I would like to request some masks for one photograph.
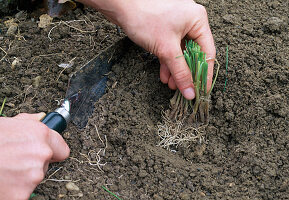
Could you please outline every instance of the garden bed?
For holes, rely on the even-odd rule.
[[[162,119],[162,111],[168,110],[170,98],[175,94],[159,81],[159,64],[157,58],[136,46],[131,46],[120,62],[114,66],[109,76],[107,92],[96,104],[95,110],[85,129],[79,130],[72,123],[63,135],[71,149],[71,157],[61,163],[52,164],[43,183],[36,188],[34,199],[98,199],[102,200],[117,199],[101,188],[104,186],[124,200],[145,199],[163,200],[170,199],[287,199],[289,191],[289,141],[288,126],[289,106],[288,98],[289,94],[288,85],[289,72],[288,17],[286,13],[288,7],[284,1],[261,2],[252,0],[242,1],[211,1],[203,0],[199,2],[206,6],[217,49],[217,58],[221,65],[218,79],[211,97],[210,121],[204,132],[204,141],[187,147],[181,147],[174,151],[169,151],[158,146],[160,139],[157,133],[157,125]],[[4,23],[9,17],[2,18],[0,29],[0,60],[0,102],[7,97],[4,113],[9,116],[22,112],[49,112],[58,107],[58,101],[64,98],[69,75],[78,69],[102,50],[124,36],[114,25],[108,22],[98,13],[90,9],[73,11],[44,29],[37,28],[37,17],[24,14],[17,18],[18,29],[17,36],[5,36],[6,30]],[[227,44],[229,48],[229,64],[226,89],[224,87],[226,77],[225,56]],[[62,63],[67,63],[73,59],[74,63],[72,67],[63,71],[58,65]],[[67,182],[74,182],[80,191],[69,191],[66,187]],[[21,63],[11,70],[11,64],[17,57]],[[59,24],[61,20],[77,28],[68,27],[65,23]]]

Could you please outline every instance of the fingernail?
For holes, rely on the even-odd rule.
[[[46,113],[42,112],[36,114],[39,116],[37,116],[39,120],[42,120],[46,115]]]
[[[191,100],[195,98],[195,92],[193,88],[191,87],[189,88],[187,88],[183,90],[183,95],[186,99]]]

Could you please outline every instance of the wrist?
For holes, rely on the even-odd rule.
[[[129,7],[125,4],[128,4],[126,0],[121,1],[117,0],[77,0],[80,2],[93,8],[97,10],[103,14],[112,22],[118,25],[120,25],[122,20],[123,19],[126,12]]]

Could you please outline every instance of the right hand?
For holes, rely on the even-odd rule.
[[[56,132],[50,129],[45,125],[39,121],[45,114],[43,112],[38,114],[20,114],[14,117],[10,118],[1,117],[0,120],[0,199],[19,200],[23,200],[28,199],[33,191],[40,182],[44,179],[49,163],[62,161],[69,156],[70,150],[68,146],[60,135]]]
[[[185,40],[192,39],[202,47],[202,51],[207,54],[208,62],[208,80],[207,89],[211,89],[213,74],[214,60],[216,52],[213,37],[209,25],[207,13],[205,8],[191,0],[135,0],[131,1],[127,0],[122,1],[116,0],[78,0],[97,9],[101,12],[111,21],[121,26],[130,39],[158,57],[160,62],[160,78],[163,83],[167,84],[172,90],[177,88],[181,91],[185,98],[190,100],[195,98],[195,94],[191,72],[187,65],[185,58],[181,56],[183,53],[181,45]]]

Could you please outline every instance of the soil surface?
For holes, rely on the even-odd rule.
[[[136,46],[129,47],[122,60],[114,66],[109,76],[107,92],[96,104],[94,113],[90,118],[86,128],[79,130],[72,123],[63,136],[71,148],[71,155],[66,161],[50,165],[45,181],[36,188],[34,199],[93,199],[108,200],[117,199],[102,188],[104,186],[123,200],[148,199],[158,200],[223,199],[289,199],[289,136],[288,132],[289,100],[288,80],[289,76],[288,6],[285,1],[255,1],[251,0],[241,1],[215,1],[203,0],[198,2],[206,6],[218,53],[217,57],[222,67],[212,95],[210,121],[205,133],[205,142],[188,147],[170,151],[157,146],[160,140],[157,134],[157,124],[162,121],[162,111],[168,109],[170,98],[175,94],[159,81],[159,64],[157,58]],[[124,36],[115,26],[107,21],[98,13],[90,9],[82,11],[78,9],[61,18],[53,20],[53,24],[44,29],[38,28],[36,15],[23,13],[16,16],[17,31],[10,36],[6,35],[7,27],[3,24],[11,17],[4,17],[0,22],[0,102],[7,96],[7,102],[3,112],[9,117],[21,112],[49,112],[58,107],[58,102],[64,98],[69,76],[102,50]],[[224,86],[226,77],[225,62],[225,53],[227,44],[229,48],[228,82],[225,91]],[[74,58],[72,67],[64,70],[57,65],[69,62]],[[78,187],[67,187],[73,183]]]

